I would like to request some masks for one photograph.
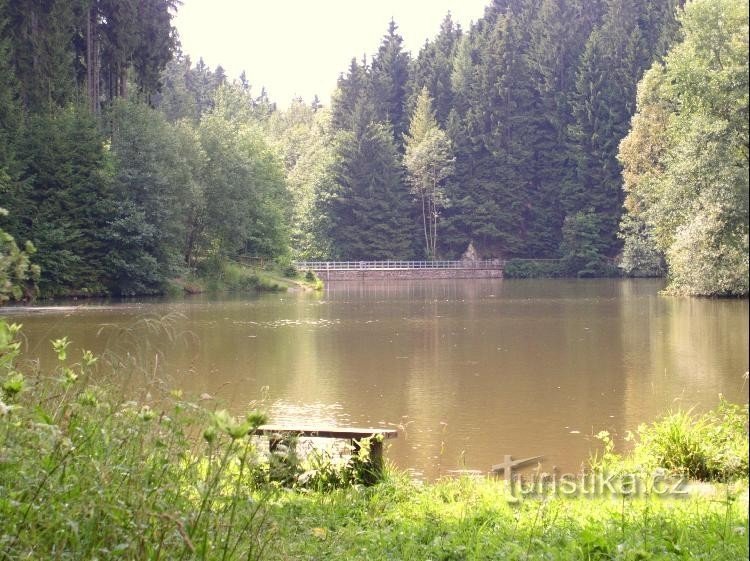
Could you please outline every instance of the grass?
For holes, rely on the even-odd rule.
[[[194,276],[188,278],[174,279],[171,284],[175,291],[191,294],[203,292],[247,292],[251,291],[270,292],[284,292],[290,290],[322,290],[324,284],[313,272],[309,271],[303,274],[292,267],[277,264],[272,262],[263,266],[256,266],[230,261],[223,261],[219,264],[214,263],[212,267],[206,266]]]
[[[699,415],[690,410],[670,411],[649,424],[641,424],[635,433],[628,434],[627,439],[633,442],[633,450],[627,455],[617,454],[609,434],[605,431],[596,435],[604,444],[604,452],[592,458],[590,462],[593,467],[600,470],[647,474],[662,469],[672,476],[705,481],[730,481],[748,478],[748,457],[750,453],[748,438],[748,407],[730,403],[721,398],[718,407]]]
[[[67,338],[52,342],[58,361],[52,372],[42,372],[20,352],[19,329],[0,320],[0,560],[49,559],[374,560],[630,560],[739,559],[748,557],[747,467],[731,474],[724,467],[719,474],[732,482],[711,485],[710,492],[669,499],[658,496],[569,498],[553,494],[531,497],[513,495],[503,483],[490,479],[448,479],[419,484],[391,467],[377,484],[366,487],[356,464],[343,474],[328,463],[304,466],[286,456],[267,458],[251,435],[265,418],[254,403],[239,418],[173,391],[160,393],[153,387],[134,398],[119,398],[111,377],[123,374],[90,353],[73,350]],[[747,410],[722,411],[721,407],[709,417],[685,416],[679,422],[703,437],[735,444],[713,445],[714,461],[735,462],[726,452],[747,435]],[[620,458],[609,444],[596,462],[615,468],[637,461],[656,465],[665,461],[653,453],[663,449],[662,434],[672,423],[669,417],[641,429],[634,457]],[[717,438],[717,426],[723,427],[724,439]]]
[[[274,527],[278,535],[270,559],[355,559],[382,560],[402,559],[425,560],[582,560],[693,559],[732,560],[747,558],[747,504],[728,491],[717,497],[697,497],[681,500],[646,498],[620,501],[604,498],[574,500],[562,498],[515,501],[507,496],[501,483],[485,479],[443,480],[433,484],[419,485],[402,476],[395,476],[373,488],[342,490],[322,497],[314,494],[284,493],[274,511]]]

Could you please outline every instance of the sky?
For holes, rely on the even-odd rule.
[[[327,105],[339,74],[346,71],[352,57],[375,54],[392,16],[404,38],[404,48],[415,56],[426,39],[434,38],[446,13],[450,11],[454,20],[465,29],[483,15],[484,7],[489,0],[184,0],[173,22],[179,33],[183,52],[191,57],[195,64],[200,56],[212,68],[221,65],[231,79],[237,78],[244,69],[255,94],[265,87],[271,99],[285,108],[293,97],[300,96],[309,102],[315,94]]]

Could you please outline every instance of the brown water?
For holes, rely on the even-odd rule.
[[[251,298],[196,298],[167,302],[154,301],[6,310],[3,314],[23,323],[29,352],[50,363],[49,340],[68,334],[75,348],[131,352],[146,370],[156,369],[189,394],[209,393],[221,399],[226,407],[240,413],[268,387],[273,421],[314,421],[361,426],[401,426],[401,434],[386,453],[397,465],[431,478],[459,466],[485,470],[508,454],[518,457],[544,455],[544,467],[576,470],[598,443],[593,435],[604,429],[619,437],[670,408],[716,406],[720,393],[733,402],[748,403],[748,301],[693,299],[658,296],[661,282],[645,280],[461,281],[394,282],[387,284],[331,283],[323,294],[299,293],[265,295]],[[141,319],[172,314],[169,333],[151,327]],[[147,375],[138,374],[129,382],[135,391]]]

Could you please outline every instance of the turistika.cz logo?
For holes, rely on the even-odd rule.
[[[579,473],[561,473],[555,468],[549,473],[538,471],[524,474],[518,472],[520,468],[541,460],[541,456],[516,460],[506,455],[503,462],[492,466],[492,471],[497,474],[502,473],[512,496],[516,498],[524,497],[553,496],[573,498],[612,497],[658,496],[666,498],[680,498],[688,495],[686,478],[673,476],[664,470],[656,470],[651,473],[608,472],[597,470]]]

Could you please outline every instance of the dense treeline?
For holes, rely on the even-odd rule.
[[[0,226],[17,240],[31,242],[36,251],[32,261],[42,269],[38,284],[43,294],[75,293],[145,294],[163,292],[168,280],[198,269],[215,270],[220,260],[242,254],[271,257],[285,254],[288,247],[285,209],[287,201],[283,166],[268,145],[258,123],[274,109],[264,94],[253,98],[244,79],[230,85],[220,67],[211,72],[201,60],[196,67],[177,54],[176,37],[171,21],[176,2],[168,0],[49,2],[0,0],[0,135],[0,204],[7,212]],[[28,253],[16,251],[18,263]]]
[[[747,1],[693,0],[683,18],[682,0],[494,0],[467,31],[445,17],[436,36],[411,57],[393,20],[373,57],[354,58],[340,77],[329,108],[295,99],[287,110],[278,111],[264,90],[255,95],[244,73],[232,82],[220,66],[212,69],[181,54],[172,21],[174,0],[76,1],[0,0],[0,196],[3,260],[0,294],[19,296],[19,279],[37,275],[42,293],[162,293],[170,278],[219,270],[223,261],[240,257],[375,259],[459,257],[471,246],[479,256],[497,258],[559,258],[552,275],[598,276],[618,273],[617,264],[629,274],[660,275],[669,269],[674,290],[696,294],[747,294],[747,118]]]
[[[623,199],[621,172],[617,159],[618,142],[626,135],[635,106],[636,84],[645,70],[666,51],[677,30],[675,1],[496,0],[487,8],[484,16],[465,33],[447,15],[435,40],[427,43],[413,60],[402,50],[402,40],[393,21],[373,59],[354,60],[341,80],[333,104],[333,129],[350,138],[338,145],[339,168],[326,212],[331,217],[329,235],[335,255],[353,258],[378,255],[392,258],[435,255],[460,256],[472,242],[481,255],[496,257],[559,257],[571,252],[587,257],[569,260],[571,274],[584,269],[601,274],[622,245],[617,236]],[[438,242],[419,243],[421,198],[408,195],[413,178],[385,172],[390,166],[379,165],[380,176],[365,172],[359,180],[346,171],[350,168],[361,170],[360,159],[391,161],[404,152],[404,136],[423,87],[431,97],[436,125],[448,135],[454,159],[452,173],[441,180],[438,204],[432,205],[429,217]],[[369,228],[357,228],[368,221],[378,222],[382,229],[374,236]],[[396,240],[384,253],[381,239]],[[382,139],[379,144],[368,143],[377,130]],[[382,210],[376,203],[388,199]]]

